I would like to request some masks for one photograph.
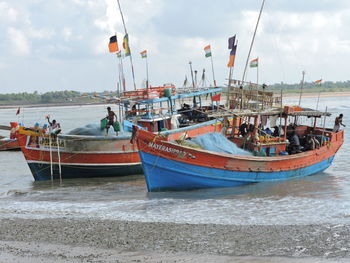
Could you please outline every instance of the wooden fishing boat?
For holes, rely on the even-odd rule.
[[[143,173],[136,145],[130,143],[131,132],[127,132],[133,123],[150,132],[167,134],[169,138],[177,139],[185,134],[194,136],[208,132],[221,131],[222,122],[208,118],[206,114],[212,110],[202,104],[202,98],[208,98],[211,103],[210,97],[221,92],[222,88],[210,88],[193,91],[187,89],[187,92],[177,93],[174,85],[133,91],[126,91],[120,101],[125,115],[124,132],[118,135],[110,136],[96,136],[63,134],[53,135],[28,127],[20,127],[17,136],[22,151],[35,180],[45,180],[56,179],[122,176]],[[176,105],[185,100],[196,101],[196,109],[188,108],[180,113],[176,110]]]
[[[262,113],[247,112],[234,114],[233,124],[227,131],[227,138],[238,145],[262,156],[241,156],[219,152],[215,152],[182,145],[165,136],[153,134],[143,130],[137,130],[136,138],[147,184],[148,191],[175,190],[221,187],[232,187],[252,183],[283,180],[306,176],[321,172],[330,166],[337,152],[343,143],[344,137],[344,131],[335,132],[324,127],[316,127],[316,119],[330,114],[308,110],[302,110],[294,112],[292,106],[284,109]],[[279,137],[261,136],[258,140],[253,136],[247,140],[247,136],[241,137],[239,129],[245,117],[254,121],[254,127],[253,134],[257,134],[259,119],[263,116],[277,116],[284,120],[284,135]],[[320,148],[302,150],[294,152],[291,148],[292,144],[288,139],[290,132],[300,138],[317,138],[320,144]],[[300,125],[295,126],[287,125],[287,119],[293,117],[292,119],[301,118],[302,116],[315,118],[314,126]],[[287,150],[292,151],[293,154],[287,154]],[[290,127],[294,127],[291,131]]]
[[[4,138],[0,138],[0,151],[16,150],[20,150],[17,139],[12,139],[5,137]]]
[[[20,149],[16,136],[15,137],[16,128],[18,124],[14,122],[11,122],[10,124],[11,126],[4,125],[0,125],[0,129],[2,130],[6,130],[10,131],[10,136],[8,137],[0,136],[0,151],[16,150],[20,150]]]

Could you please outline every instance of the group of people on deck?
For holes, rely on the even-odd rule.
[[[51,121],[50,122],[50,117],[49,114],[46,118],[48,122],[48,124],[44,124],[41,128],[40,125],[38,122],[34,124],[34,127],[28,129],[38,132],[43,133],[48,133],[52,135],[56,135],[60,133],[61,132],[61,128],[60,123],[58,123],[55,119]]]
[[[322,143],[326,138],[320,135],[309,134],[300,138],[296,131],[297,125],[292,123],[287,126],[286,136],[289,142],[287,149],[288,153],[291,154],[301,153],[303,151],[314,150],[320,148]],[[274,126],[273,131],[268,127],[264,129],[261,123],[256,130],[254,125],[244,121],[239,127],[240,136],[245,137],[246,140],[257,141],[261,140],[262,135],[264,138],[275,137],[279,137],[283,136],[283,130],[278,126]],[[343,123],[343,114],[336,117],[334,125],[333,132],[337,132],[340,130],[340,126],[347,127]]]
[[[260,136],[274,137],[278,137],[282,135],[282,133],[280,127],[276,126],[273,127],[274,130],[273,131],[268,127],[264,129],[262,125],[259,125],[259,126],[258,130],[257,130],[254,135],[255,127],[253,124],[248,124],[245,122],[243,122],[239,127],[239,131],[241,136],[244,137],[248,137],[252,138],[252,134],[256,140],[259,140]]]

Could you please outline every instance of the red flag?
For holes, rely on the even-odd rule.
[[[212,101],[220,101],[221,94],[217,94],[217,95],[212,96]]]
[[[20,114],[20,106],[17,110],[16,115]]]
[[[109,52],[112,53],[119,51],[117,39],[116,35],[115,35],[111,37],[110,36],[110,41],[108,46],[109,48]]]

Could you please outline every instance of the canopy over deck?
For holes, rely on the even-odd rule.
[[[301,107],[299,111],[288,111],[285,106],[284,108],[274,108],[266,110],[257,111],[247,110],[239,110],[239,109],[219,111],[220,112],[214,112],[207,115],[210,117],[216,118],[221,117],[244,116],[251,117],[260,115],[261,116],[293,116],[314,117],[319,118],[325,116],[331,116],[331,114],[332,113],[315,110],[308,108],[302,108]]]

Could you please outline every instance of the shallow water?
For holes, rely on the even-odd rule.
[[[207,189],[179,192],[147,193],[145,182],[142,175],[117,178],[112,178],[64,180],[62,184],[58,182],[35,182],[21,152],[0,152],[0,218],[63,218],[89,218],[130,220],[150,222],[158,221],[165,222],[231,224],[311,224],[323,223],[350,224],[350,164],[349,160],[350,144],[348,139],[350,130],[350,104],[347,97],[321,98],[319,108],[324,110],[327,104],[327,110],[335,114],[330,118],[326,119],[327,126],[332,126],[336,114],[344,113],[344,123],[349,125],[346,129],[345,143],[337,155],[332,166],[322,173],[299,179],[270,183],[262,183],[233,188]],[[99,121],[106,114],[104,105],[92,106],[38,108],[24,109],[25,124],[44,122],[44,116],[49,114],[60,122],[64,131]],[[16,109],[0,109],[0,124],[5,124],[12,120],[17,120],[15,115]],[[315,108],[317,99],[313,98],[305,98],[302,102],[302,106]],[[288,99],[289,104],[297,104],[299,99]],[[322,120],[318,123],[322,127]],[[21,116],[18,121],[23,121]]]

